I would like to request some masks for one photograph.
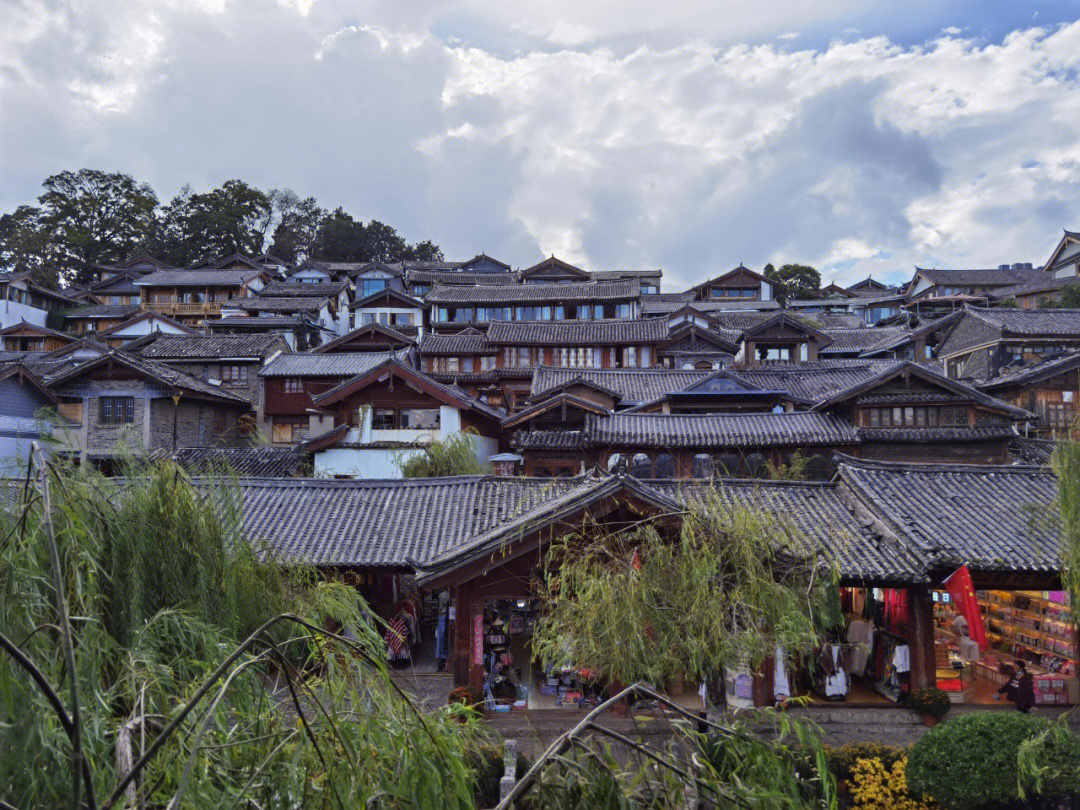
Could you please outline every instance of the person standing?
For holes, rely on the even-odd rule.
[[[1028,713],[1035,703],[1034,686],[1033,677],[1027,670],[1025,662],[1021,660],[1017,662],[1017,685],[1015,702],[1018,710],[1023,713]]]

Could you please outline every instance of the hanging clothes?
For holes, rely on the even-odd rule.
[[[447,613],[443,612],[439,615],[436,627],[435,638],[435,659],[440,660],[448,659],[447,636],[447,628],[448,620]]]
[[[791,696],[791,689],[787,671],[786,658],[783,648],[777,646],[775,653],[773,679],[773,691],[774,699],[778,701],[783,701]],[[702,689],[706,688],[703,681]]]
[[[907,629],[909,621],[909,611],[907,593],[907,589],[890,588],[885,590],[885,627],[892,632],[903,631]]]

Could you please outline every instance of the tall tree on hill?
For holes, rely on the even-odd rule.
[[[163,208],[161,226],[153,247],[155,252],[164,259],[180,266],[186,266],[208,258],[220,258],[236,253],[252,257],[262,253],[266,236],[275,214],[270,195],[235,178],[206,193],[194,194],[187,186]]]
[[[818,295],[821,281],[819,272],[811,266],[798,264],[784,264],[778,270],[770,264],[765,267],[763,275],[775,283],[775,298],[783,304],[790,299],[804,299],[813,298]]]
[[[44,192],[38,199],[40,207],[22,206],[13,214],[5,216],[0,251],[7,266],[31,271],[38,282],[54,287],[64,283],[88,283],[96,277],[96,266],[120,261],[145,242],[154,229],[158,199],[150,185],[138,183],[128,174],[90,169],[64,171],[49,177],[43,182]]]
[[[319,206],[315,198],[310,196],[302,199],[290,190],[274,192],[279,213],[279,218],[273,233],[273,240],[269,252],[292,265],[296,265],[311,257],[321,223],[326,217],[326,211]]]
[[[442,258],[441,250],[429,240],[410,246],[393,227],[372,219],[365,225],[339,207],[325,217],[319,227],[312,252],[313,258],[331,261],[369,261],[392,262],[415,259],[424,260],[434,260]]]

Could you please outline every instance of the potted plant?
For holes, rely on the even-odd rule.
[[[906,705],[913,710],[921,713],[923,724],[928,727],[936,726],[952,706],[947,692],[935,687],[914,690],[907,696]]]
[[[470,686],[460,686],[455,688],[449,693],[447,703],[452,704],[459,703],[471,708],[478,709],[483,700],[483,694],[480,690]]]

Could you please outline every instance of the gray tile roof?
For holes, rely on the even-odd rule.
[[[139,304],[124,304],[118,305],[103,304],[99,305],[92,305],[66,315],[66,320],[73,320],[93,318],[125,319],[140,312],[141,308]]]
[[[420,355],[448,355],[493,354],[498,351],[491,346],[484,334],[474,329],[467,329],[457,333],[441,334],[426,333],[420,343],[419,349]]]
[[[1080,309],[1057,309],[981,308],[969,307],[965,312],[999,329],[1003,335],[1010,336],[1050,337],[1073,338],[1080,337]]]
[[[137,286],[144,287],[152,286],[157,287],[208,286],[240,286],[245,282],[259,275],[261,271],[252,268],[229,270],[216,269],[174,270],[159,270],[148,274],[134,282]]]
[[[470,304],[503,303],[508,304],[538,302],[585,302],[611,300],[625,300],[637,298],[640,294],[639,283],[635,281],[615,282],[571,282],[567,283],[459,286],[438,285],[425,297],[428,304]]]
[[[307,283],[275,281],[270,282],[258,291],[258,297],[318,297],[322,298],[339,296],[340,292],[348,287],[349,281],[342,280],[334,282]]]
[[[805,403],[816,402],[871,379],[903,362],[895,360],[832,359],[806,363],[788,364],[775,363],[747,369],[729,369],[728,373],[735,379],[766,390],[786,391],[795,399]]]
[[[1080,352],[1072,352],[1060,357],[1024,367],[1006,369],[1004,373],[986,382],[979,384],[980,389],[988,391],[1013,385],[1021,385],[1035,382],[1049,377],[1068,372],[1080,367]]]
[[[916,268],[916,273],[921,275],[933,284],[950,286],[959,284],[980,285],[1015,285],[1044,278],[1041,270],[1002,268],[947,269],[929,268]]]
[[[773,312],[780,309],[779,303],[773,300],[765,301],[750,299],[733,299],[729,301],[706,301],[668,300],[658,301],[653,299],[667,294],[642,296],[642,314],[649,316],[660,316],[675,312],[685,307],[689,307],[700,312],[714,315],[724,312]]]
[[[223,308],[262,312],[316,312],[328,303],[329,299],[325,297],[264,297],[253,296],[233,298],[222,304]]]
[[[809,554],[822,551],[825,558],[836,562],[842,579],[849,582],[866,581],[920,581],[922,568],[918,558],[898,543],[892,534],[875,532],[874,528],[855,514],[842,487],[836,484],[798,482],[724,479],[722,484],[712,482],[644,481],[644,485],[680,503],[702,499],[714,493],[727,505],[761,510],[780,519],[778,526],[788,525],[788,540]]]
[[[894,464],[843,457],[839,470],[840,479],[907,544],[911,551],[937,569],[950,571],[963,563],[977,571],[1056,571],[1060,569],[1059,513],[1052,507],[1058,495],[1057,477],[1044,468],[1029,466]]]
[[[530,393],[532,397],[576,380],[580,379],[614,392],[621,398],[623,405],[655,401],[668,393],[682,391],[713,373],[708,371],[656,369],[578,369],[537,366],[533,375]]]
[[[1021,437],[1017,437],[1011,443],[1009,448],[1010,456],[1015,458],[1018,462],[1028,464],[1043,466],[1049,466],[1056,444],[1053,440]]]
[[[991,426],[970,428],[935,428],[929,427],[907,428],[857,428],[859,439],[866,442],[901,443],[906,444],[1011,439],[1018,436],[1010,425],[995,425]]]
[[[260,376],[269,377],[289,377],[314,376],[351,377],[366,373],[386,361],[391,355],[386,352],[342,353],[331,353],[321,354],[296,352],[283,354],[269,363],[259,372]]]
[[[618,413],[607,416],[587,416],[585,432],[591,445],[626,446],[675,449],[694,448],[706,449],[822,445],[843,445],[856,444],[858,439],[855,431],[848,422],[831,415],[810,412],[682,415]]]
[[[209,360],[229,358],[263,358],[277,351],[289,351],[288,346],[283,337],[276,334],[254,334],[250,335],[161,335],[144,345],[135,347],[133,351],[142,357],[161,360],[170,359],[194,359]]]
[[[246,406],[251,406],[247,399],[196,377],[180,371],[164,363],[150,360],[117,350],[111,350],[99,356],[73,365],[62,360],[68,367],[45,375],[49,385],[59,385],[91,368],[107,363],[113,363],[127,367],[166,386],[201,397],[229,401]]]
[[[658,281],[662,279],[662,270],[656,269],[657,270],[617,271],[589,271],[590,278],[595,281],[610,281],[626,279],[639,279],[656,280]]]
[[[579,430],[535,430],[521,429],[514,432],[510,441],[511,447],[517,450],[584,450],[588,445],[584,432]]]
[[[260,328],[271,329],[278,328],[282,329],[300,326],[306,321],[301,316],[252,316],[231,316],[208,320],[207,323],[212,330],[216,327]]]
[[[1074,276],[1061,278],[1055,278],[1051,272],[1044,272],[1042,278],[1016,285],[998,288],[991,293],[991,297],[996,300],[1001,300],[1016,296],[1041,292],[1048,292],[1057,291],[1068,286],[1080,283],[1080,279]],[[1077,257],[1070,257],[1072,261]]]
[[[668,337],[668,327],[662,319],[611,319],[606,320],[556,322],[548,321],[495,321],[490,324],[487,334],[488,341],[494,344],[505,344],[514,346],[533,345],[558,346],[611,345],[655,343]]]
[[[423,561],[458,548],[546,504],[589,490],[595,482],[582,478],[546,479],[485,476],[461,476],[457,477],[407,480],[349,480],[303,479],[293,480],[241,479],[239,483],[244,510],[244,529],[256,546],[264,543],[279,555],[316,565],[410,568],[410,560]]]
[[[518,274],[511,272],[482,273],[458,272],[452,270],[443,270],[439,271],[427,270],[410,270],[408,276],[409,284],[476,285],[496,285],[515,284],[520,281]]]
[[[911,330],[904,326],[872,327],[863,326],[859,328],[844,328],[826,327],[819,330],[833,340],[832,344],[824,347],[819,351],[824,354],[833,353],[842,353],[871,352],[903,341],[911,336]]]
[[[178,449],[168,457],[192,473],[211,474],[225,474],[265,478],[295,478],[312,475],[311,456],[294,447],[268,447],[222,448],[195,447]]]

